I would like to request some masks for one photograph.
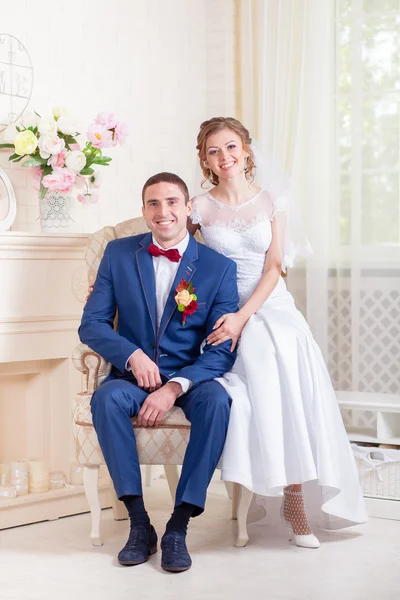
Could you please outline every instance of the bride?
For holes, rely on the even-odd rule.
[[[354,460],[342,421],[335,394],[321,353],[302,314],[298,311],[281,275],[300,251],[294,244],[289,198],[276,190],[258,188],[253,184],[256,165],[249,132],[240,122],[232,118],[214,118],[201,124],[197,145],[201,168],[205,176],[214,186],[211,191],[194,197],[191,229],[192,234],[199,228],[206,245],[237,262],[240,309],[237,314],[226,314],[219,319],[207,341],[215,346],[231,338],[233,348],[240,340],[236,362],[232,370],[219,380],[232,397],[231,417],[225,446],[221,461],[222,479],[241,484],[252,492],[265,497],[283,495],[282,513],[297,546],[316,548],[320,545],[309,525],[303,502],[302,483],[313,482],[314,503],[318,501],[325,519],[324,528],[336,528],[365,522],[367,518]]]

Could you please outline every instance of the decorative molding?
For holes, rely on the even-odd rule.
[[[20,232],[4,232],[0,234],[0,260],[66,260],[70,259],[75,260],[81,260],[84,255],[89,236],[84,234],[71,234],[67,235],[59,234],[36,234]]]
[[[30,334],[49,334],[67,332],[72,332],[76,333],[81,321],[81,314],[76,315],[44,316],[35,316],[10,317],[0,319],[0,336],[5,335]]]
[[[54,322],[54,320],[59,321],[63,321],[80,320],[81,316],[76,314],[74,315],[32,315],[13,317],[4,318],[0,318],[0,323],[28,323],[45,322],[49,321]]]

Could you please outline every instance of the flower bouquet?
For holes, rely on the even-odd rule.
[[[86,132],[87,141],[82,149],[79,142],[82,136],[78,131],[71,114],[63,108],[54,108],[51,117],[41,116],[36,112],[25,115],[19,123],[9,125],[5,131],[4,137],[7,143],[0,144],[0,148],[10,148],[15,151],[10,155],[9,160],[26,168],[34,169],[33,185],[39,192],[40,199],[43,200],[53,192],[56,196],[69,195],[74,188],[80,191],[76,198],[83,204],[97,202],[99,197],[99,178],[94,166],[108,166],[113,158],[102,155],[102,150],[124,143],[127,133],[127,126],[115,114],[104,112],[99,113]]]

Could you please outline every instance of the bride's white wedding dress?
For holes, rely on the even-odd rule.
[[[247,323],[241,335],[237,358],[232,370],[219,380],[232,397],[231,415],[225,448],[220,462],[222,480],[237,482],[260,496],[282,496],[285,486],[313,481],[313,500],[323,511],[324,527],[333,528],[365,522],[367,518],[355,463],[344,427],[334,391],[321,353],[302,314],[298,311],[284,281],[282,277],[263,305]],[[192,221],[199,224],[206,245],[232,259],[237,264],[240,305],[244,304],[254,291],[262,275],[266,255],[272,239],[271,221],[285,216],[285,203],[274,204],[268,192],[262,190],[251,199],[236,207],[228,206],[216,200],[208,192],[194,198]]]

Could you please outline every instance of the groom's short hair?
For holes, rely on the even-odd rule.
[[[185,204],[187,204],[189,200],[189,192],[186,183],[177,175],[173,173],[166,172],[162,172],[154,175],[147,180],[143,187],[142,192],[142,201],[144,206],[144,201],[145,193],[146,189],[151,186],[160,183],[170,183],[178,186],[183,194],[185,199]]]

